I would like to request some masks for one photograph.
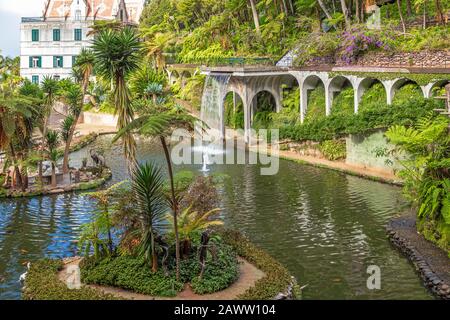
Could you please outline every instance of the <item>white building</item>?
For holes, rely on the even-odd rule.
[[[138,23],[144,4],[145,0],[46,0],[42,16],[38,17],[23,17],[21,22],[20,63],[21,75],[36,83],[40,83],[45,75],[61,79],[70,77],[73,64],[82,47],[90,47],[93,35],[88,35],[89,27],[97,20],[108,20],[119,19],[125,23]]]

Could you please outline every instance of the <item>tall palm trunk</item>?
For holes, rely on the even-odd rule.
[[[403,33],[406,33],[406,27],[402,12],[401,4],[401,0],[397,0],[397,5],[400,18],[402,26]]]
[[[80,114],[76,114],[74,119],[75,119],[73,124],[72,125],[68,134],[68,138],[65,145],[63,163],[63,173],[65,174],[69,173],[69,160],[70,146],[73,139],[73,135],[74,135],[77,123],[79,119]]]
[[[435,4],[437,20],[439,24],[445,24],[444,14],[443,13],[442,6],[440,0],[435,0]]]
[[[249,0],[250,2],[253,18],[256,30],[258,35],[261,35],[259,20],[259,16],[256,7],[255,0]]]
[[[48,130],[47,125],[48,127],[49,115],[45,115],[42,133],[41,152],[45,149],[45,138]],[[43,162],[41,159],[38,163],[38,174],[39,180],[42,184],[43,176]]]
[[[151,242],[152,260],[152,272],[155,273],[158,271],[158,263],[156,250],[155,243],[155,237],[153,232],[151,232]]]
[[[52,166],[51,164],[52,170],[51,183],[51,187],[54,188],[57,186],[56,177],[56,167],[54,162],[52,162]]]
[[[412,16],[412,11],[411,0],[406,0],[407,16],[410,17]]]
[[[318,0],[318,3],[322,10],[325,14],[327,18],[331,20],[332,18],[332,17],[322,0]]]
[[[171,189],[172,207],[174,223],[175,242],[176,250],[176,279],[179,280],[180,276],[180,248],[178,228],[178,221],[177,223],[178,215],[178,205],[175,193],[174,182],[172,167],[170,155],[166,140],[164,136],[160,136],[161,143],[163,147],[165,155],[168,168],[168,172],[169,176]]]
[[[115,78],[114,94],[115,100],[115,104],[118,111],[118,121],[117,125],[119,130],[124,128],[133,120],[134,116],[131,106],[130,95],[127,86],[125,82],[125,77],[119,73]],[[124,155],[127,160],[128,164],[128,169],[130,173],[136,164],[136,143],[132,133],[130,132],[126,132],[123,137]]]
[[[345,0],[340,0],[342,11],[342,12],[344,16],[345,23],[346,29],[350,29],[351,25],[350,19],[349,18],[349,14],[346,2]]]

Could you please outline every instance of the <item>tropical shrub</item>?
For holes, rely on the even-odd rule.
[[[319,149],[326,159],[330,160],[335,160],[344,159],[346,156],[346,144],[345,140],[328,140],[321,142],[319,145]]]
[[[441,106],[439,102],[434,99],[430,99],[416,98],[400,104],[396,103],[392,105],[381,105],[377,108],[368,108],[363,110],[357,114],[348,115],[340,114],[332,114],[327,117],[321,117],[314,121],[306,121],[302,124],[299,123],[293,126],[288,126],[280,127],[280,139],[286,139],[298,141],[303,141],[310,140],[320,142],[326,140],[331,140],[340,138],[350,134],[362,133],[370,129],[381,128],[386,128],[395,124],[404,125],[412,125],[421,117],[427,114],[428,112]]]
[[[442,248],[450,253],[450,135],[448,130],[449,122],[448,118],[431,113],[419,119],[415,125],[408,127],[397,125],[390,128],[386,133],[389,140],[397,146],[393,153],[400,154],[406,152],[411,156],[407,160],[399,160],[404,167],[401,174],[405,181],[404,191],[406,195],[417,209],[418,228],[428,240],[432,241]]]
[[[369,51],[380,49],[388,50],[388,46],[381,41],[377,33],[371,31],[360,27],[361,26],[356,26],[351,29],[343,31],[339,39],[340,46],[337,52],[338,58],[346,64],[354,63],[357,57]]]
[[[218,192],[216,188],[214,179],[212,176],[206,177],[202,176],[198,176],[190,185],[187,191],[183,194],[183,198],[180,204],[183,207],[190,207],[192,211],[199,212],[197,213],[202,214],[212,210],[218,207],[219,203],[219,197]]]

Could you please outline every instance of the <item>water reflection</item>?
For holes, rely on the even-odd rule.
[[[224,173],[230,176],[220,191],[222,196],[223,217],[227,225],[241,230],[255,242],[286,265],[302,284],[309,284],[303,293],[306,299],[356,299],[360,298],[393,299],[426,299],[431,297],[422,286],[412,267],[397,251],[390,247],[384,231],[384,226],[388,219],[399,211],[402,204],[399,188],[362,179],[323,169],[300,165],[289,161],[280,161],[280,173],[274,176],[261,176],[259,166],[245,165],[209,165],[210,171]],[[76,240],[80,231],[80,225],[89,221],[92,204],[88,198],[79,193],[45,197],[0,201],[0,299],[20,299],[19,275],[25,270],[24,262],[45,256],[58,257],[71,256],[76,250]],[[98,140],[95,146],[105,149],[106,160],[113,173],[113,183],[127,178],[127,172],[122,159],[122,149],[119,145],[111,146],[107,137]],[[139,140],[138,157],[141,161],[148,160],[164,161],[158,145],[146,140]],[[382,290],[370,292],[366,287],[366,269],[371,264],[380,265]],[[74,154],[72,165],[81,165],[82,158],[88,156],[88,150],[84,149]],[[177,166],[176,170],[189,169],[200,175],[201,165],[193,166]]]

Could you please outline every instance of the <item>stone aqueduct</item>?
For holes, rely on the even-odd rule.
[[[371,77],[356,76],[350,72],[340,71],[341,72],[290,70],[276,68],[269,70],[237,68],[227,68],[219,67],[215,68],[205,68],[200,71],[209,76],[228,74],[230,78],[227,85],[222,91],[219,106],[220,121],[222,124],[220,129],[224,132],[225,128],[224,124],[225,98],[230,92],[241,99],[243,106],[245,132],[251,128],[253,115],[256,110],[256,96],[263,91],[269,92],[273,96],[277,113],[282,109],[283,87],[291,88],[297,85],[300,90],[300,98],[299,109],[301,122],[303,122],[308,108],[308,92],[322,85],[325,91],[325,107],[326,115],[330,114],[334,97],[346,87],[351,86],[354,92],[354,112],[357,113],[361,99],[366,90],[376,83],[381,83],[385,90],[388,105],[392,104],[396,92],[406,84],[415,83],[420,87],[425,98],[431,98],[434,88],[444,86],[450,82],[450,74],[440,80],[436,80],[424,85],[419,85],[407,77],[407,70],[396,70],[396,75],[406,72],[405,76],[387,80],[379,79],[375,76],[376,72],[370,70]],[[183,79],[199,72],[198,68],[190,70],[182,68],[179,78],[183,84]],[[168,71],[170,82],[174,82],[174,70]],[[379,75],[385,74],[390,71],[382,70]]]

